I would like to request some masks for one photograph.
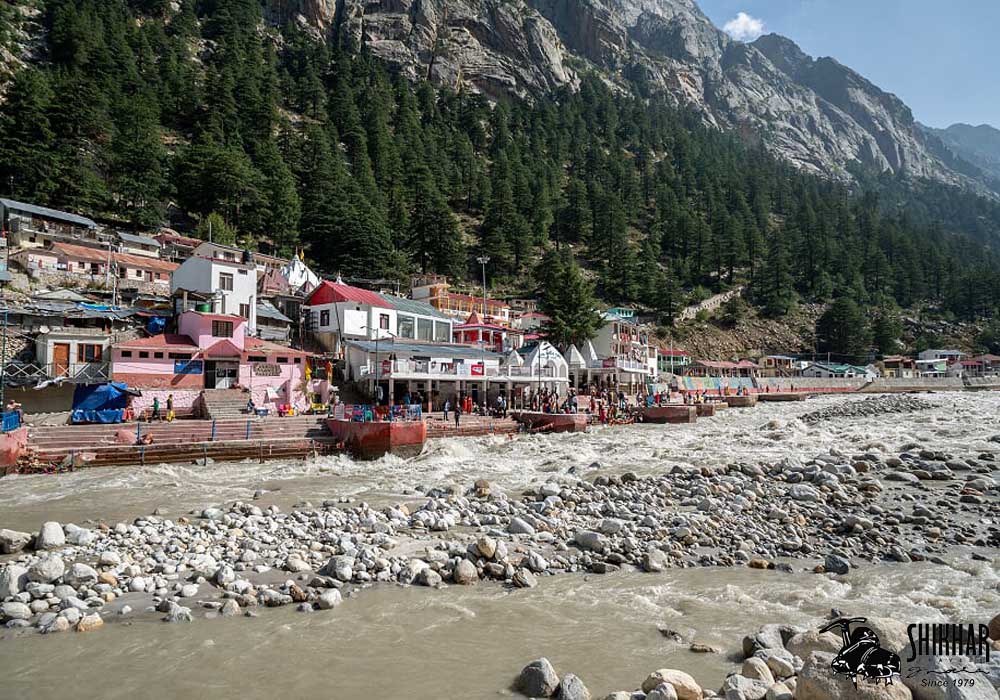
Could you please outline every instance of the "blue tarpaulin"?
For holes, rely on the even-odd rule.
[[[75,388],[71,418],[72,423],[117,423],[122,421],[123,409],[127,406],[128,396],[137,393],[127,388],[126,384],[118,382],[111,382],[100,385],[79,385]]]
[[[166,318],[161,316],[151,317],[147,322],[146,327],[147,332],[151,335],[156,335],[161,333],[164,331],[166,324]]]

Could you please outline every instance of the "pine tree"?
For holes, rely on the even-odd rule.
[[[871,336],[868,324],[856,301],[845,295],[838,298],[817,321],[816,329],[817,347],[820,352],[834,354],[837,359],[851,363],[862,362],[870,346]]]
[[[11,83],[4,107],[0,112],[0,185],[14,196],[42,203],[47,203],[56,187],[54,180],[56,161],[51,144],[54,136],[48,116],[53,96],[45,73],[30,68],[19,71]]]
[[[418,175],[414,187],[414,198],[407,231],[407,248],[422,273],[432,272],[453,277],[461,275],[464,270],[464,256],[458,224],[447,203],[434,185],[428,170],[424,168]]]
[[[543,328],[547,339],[557,346],[564,347],[573,344],[579,346],[595,336],[601,322],[600,316],[596,310],[592,284],[584,278],[576,261],[568,252],[564,251],[556,256],[547,256],[545,269],[540,275],[546,282],[539,291],[540,307],[549,317]]]

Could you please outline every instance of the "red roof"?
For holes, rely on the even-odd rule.
[[[200,239],[190,237],[175,233],[169,233],[164,231],[153,237],[160,242],[191,247],[195,247],[204,242]]]
[[[958,363],[962,366],[970,366],[968,367],[977,366],[981,366],[984,362],[977,360],[962,360]]]
[[[995,355],[991,354],[986,354],[971,358],[974,360],[981,361],[985,363],[996,363],[1000,362],[1000,356]]]
[[[666,350],[659,348],[658,350],[662,355],[667,356],[688,356],[688,352],[678,349],[670,350]]]
[[[388,304],[377,293],[348,285],[335,283],[325,280],[309,295],[306,301],[306,305],[316,305],[343,302],[352,302],[387,308]]]
[[[454,330],[462,330],[472,328],[480,328],[507,332],[508,328],[498,325],[484,322],[480,316],[476,311],[473,311],[468,318],[465,323],[454,325]]]
[[[115,261],[130,267],[164,273],[171,273],[177,268],[179,264],[145,256],[114,252],[109,255]],[[109,257],[107,251],[70,244],[58,242],[52,244],[51,251],[60,256],[90,262],[106,263]]]
[[[198,349],[198,347],[189,336],[180,334],[161,334],[158,335],[126,341],[114,345],[114,349],[176,349]]]
[[[544,320],[550,320],[550,317],[543,313],[535,311],[527,312],[520,315],[520,318],[538,318]]]

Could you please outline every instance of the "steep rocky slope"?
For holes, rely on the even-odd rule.
[[[1000,130],[986,124],[975,126],[960,123],[952,125],[945,129],[936,129],[920,125],[923,130],[939,138],[946,147],[959,157],[975,165],[994,178],[1000,181]]]
[[[651,91],[664,92],[700,110],[706,120],[722,128],[738,129],[746,138],[760,138],[769,149],[810,172],[846,180],[854,164],[957,184],[970,184],[980,179],[977,167],[956,167],[934,138],[917,128],[909,107],[832,58],[811,59],[787,38],[769,34],[748,45],[734,40],[715,27],[692,0],[265,0],[275,21],[298,21],[317,33],[355,48],[364,43],[376,55],[402,68],[411,78],[427,77],[444,84],[467,86],[494,97],[503,93],[538,94],[560,86],[574,86],[581,71],[594,67],[614,83],[634,82]]]

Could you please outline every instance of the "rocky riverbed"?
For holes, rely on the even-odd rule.
[[[831,405],[819,410],[809,413],[802,417],[802,422],[809,425],[814,425],[821,422],[841,418],[858,418],[871,417],[892,414],[901,414],[927,410],[935,407],[936,403],[918,397],[903,395],[883,395],[860,400],[853,400],[843,403]]]
[[[277,503],[274,495],[293,492],[302,477],[258,486],[242,496],[191,510],[164,505],[117,521],[48,522],[29,531],[22,508],[6,508],[12,527],[0,533],[3,642],[12,660],[19,645],[38,651],[63,639],[110,639],[91,648],[113,649],[115,634],[138,641],[128,629],[144,630],[150,641],[235,635],[234,618],[253,617],[265,636],[290,625],[313,630],[368,610],[366,600],[407,616],[425,600],[447,620],[449,606],[491,606],[487,619],[496,619],[543,591],[534,616],[549,608],[567,610],[594,592],[615,590],[620,601],[594,599],[591,610],[613,628],[617,601],[640,612],[646,599],[664,600],[659,586],[683,572],[719,572],[695,578],[701,591],[711,582],[739,581],[738,592],[759,583],[785,603],[780,614],[767,600],[719,590],[720,615],[752,609],[783,620],[812,597],[840,599],[879,593],[875,571],[894,596],[909,595],[908,607],[981,613],[997,605],[998,466],[1000,424],[992,417],[975,427],[967,418],[980,410],[963,395],[915,415],[924,417],[893,437],[890,425],[907,417],[846,415],[823,422],[822,450],[802,425],[807,406],[786,405],[734,413],[693,426],[643,427],[603,430],[582,436],[537,436],[512,442],[489,440],[447,443],[449,452],[468,450],[481,470],[465,465],[441,479],[441,445],[413,462],[363,465],[370,473],[353,475],[350,492],[359,493],[354,480],[387,480],[410,485],[357,499],[345,496]],[[25,484],[92,484],[98,471],[67,476],[68,482],[12,480],[15,491]],[[495,455],[507,451],[522,455],[509,472],[498,473]],[[690,670],[713,675],[729,662],[721,659]],[[541,638],[540,621],[516,633],[506,616],[511,633]],[[545,625],[566,632],[563,618],[549,618]],[[158,473],[154,467],[129,476],[143,480]],[[435,638],[430,620],[416,638]],[[720,460],[729,439],[741,447]],[[975,580],[987,581],[985,592],[974,594]],[[472,685],[488,696],[498,685]],[[706,645],[725,648],[724,640],[709,638]],[[424,689],[438,686],[432,673]],[[370,687],[359,678],[354,689]]]

